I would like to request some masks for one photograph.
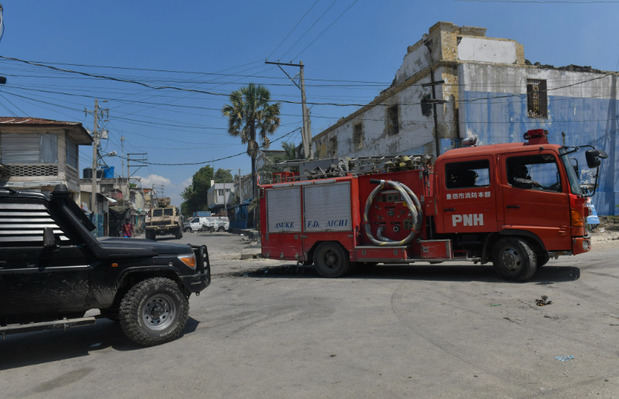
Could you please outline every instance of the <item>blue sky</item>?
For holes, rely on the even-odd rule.
[[[390,84],[409,46],[414,43],[438,20],[487,28],[487,36],[515,39],[524,45],[526,59],[552,65],[588,65],[605,70],[619,70],[619,1],[504,1],[322,0],[294,1],[273,0],[251,1],[77,1],[3,0],[5,29],[0,45],[0,55],[51,64],[58,67],[158,85],[168,85],[226,94],[251,82],[264,84],[276,99],[299,101],[299,92],[275,66],[263,64],[265,59],[304,62],[308,101],[339,103],[366,103]],[[246,146],[226,132],[227,121],[220,112],[228,97],[169,90],[155,90],[127,83],[96,79],[0,59],[0,73],[8,77],[7,85],[0,87],[0,116],[28,116],[81,122],[92,129],[92,116],[85,117],[83,109],[93,107],[94,97],[108,101],[101,104],[109,110],[109,120],[104,123],[110,138],[102,143],[104,152],[121,151],[120,139],[124,136],[124,152],[147,152],[149,161],[166,163],[203,162],[243,152]],[[151,166],[134,173],[145,178],[145,184],[164,183],[166,195],[171,195],[175,204],[181,204],[179,194],[199,166]],[[354,106],[311,106],[313,135],[355,110]],[[282,104],[281,126],[271,138],[277,138],[301,126],[301,106],[296,104]],[[211,163],[215,167],[250,173],[250,159],[245,155]],[[80,168],[90,166],[91,148],[81,147]],[[298,130],[273,144],[271,149],[279,149],[282,141],[301,142]],[[120,170],[120,158],[106,158],[108,163]],[[124,67],[129,69],[105,68],[101,66]],[[167,70],[158,72],[142,69]]]

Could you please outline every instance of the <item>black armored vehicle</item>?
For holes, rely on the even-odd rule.
[[[66,187],[61,184],[50,195],[32,192],[20,192],[0,187],[0,335],[37,329],[58,328],[94,323],[96,317],[105,317],[119,321],[122,330],[127,337],[139,345],[155,345],[178,338],[182,333],[188,318],[188,299],[191,293],[198,294],[210,284],[210,265],[206,246],[196,246],[160,243],[150,240],[112,238],[97,239],[90,233],[95,227],[72,199]],[[84,312],[99,308],[100,316],[87,317]]]

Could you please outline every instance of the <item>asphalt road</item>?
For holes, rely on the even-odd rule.
[[[190,320],[181,339],[158,347],[137,348],[126,341],[115,324],[102,319],[93,326],[53,332],[39,332],[10,336],[0,343],[0,398],[159,398],[176,397],[235,398],[619,398],[619,241],[608,242],[588,254],[551,260],[528,284],[505,283],[496,277],[491,268],[468,265],[441,265],[380,267],[338,279],[320,279],[311,269],[288,263],[259,259],[239,260],[241,253],[257,252],[255,246],[227,233],[188,234],[180,241],[208,244],[213,266],[213,284],[200,296],[191,298]],[[551,304],[537,307],[535,300],[546,294]]]

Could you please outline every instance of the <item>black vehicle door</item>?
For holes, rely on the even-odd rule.
[[[30,315],[35,314],[64,315],[83,312],[89,301],[89,277],[91,266],[89,262],[90,257],[87,251],[65,234],[51,214],[44,199],[13,200],[0,198],[0,315]],[[58,243],[57,248],[43,248],[43,233],[45,228],[52,228]]]

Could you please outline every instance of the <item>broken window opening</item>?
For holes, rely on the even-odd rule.
[[[397,104],[396,104],[387,108],[386,126],[387,134],[392,135],[399,133],[399,108]]]
[[[332,137],[329,139],[328,152],[330,156],[336,156],[337,154],[337,148],[338,144],[337,141],[337,137]]]
[[[546,80],[528,79],[527,82],[527,102],[528,116],[531,118],[547,118],[548,114],[547,103],[547,89]]]
[[[421,110],[423,115],[426,116],[431,116],[432,112],[432,105],[430,101],[431,100],[431,96],[430,94],[426,94],[422,97],[421,104]]]
[[[354,150],[359,150],[363,148],[364,141],[363,128],[363,127],[362,123],[358,123],[354,125],[353,130],[353,144]]]

